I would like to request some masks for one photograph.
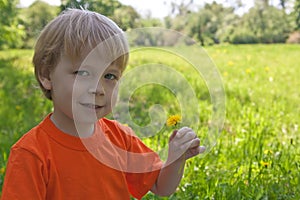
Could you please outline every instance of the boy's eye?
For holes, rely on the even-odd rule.
[[[74,74],[81,76],[87,76],[91,74],[87,71],[85,70],[77,70],[79,71],[75,71]]]
[[[110,73],[106,74],[104,76],[105,79],[112,80],[116,80],[119,78],[115,75]]]

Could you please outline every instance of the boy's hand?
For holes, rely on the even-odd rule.
[[[156,182],[151,189],[153,193],[163,196],[168,196],[172,194],[176,189],[182,177],[184,170],[185,161],[190,158],[195,156],[205,151],[205,147],[199,146],[200,140],[192,129],[187,127],[184,127],[178,130],[173,131],[172,135],[170,137],[169,142],[168,157],[166,162],[162,168]]]
[[[186,160],[199,154],[199,153],[203,153],[205,151],[205,147],[203,146],[199,146],[200,144],[200,140],[192,129],[187,127],[184,127],[178,130],[173,131],[172,135],[170,136],[169,143],[169,153],[168,158],[169,162],[172,162],[178,159],[183,157]]]

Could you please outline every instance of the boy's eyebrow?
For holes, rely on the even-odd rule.
[[[76,69],[80,69],[80,68],[85,66],[81,60],[75,60],[77,61],[72,61],[72,68]]]

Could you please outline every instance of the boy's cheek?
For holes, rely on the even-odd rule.
[[[119,91],[119,83],[116,83],[116,85],[114,85],[111,89],[112,96],[116,96],[117,98]]]
[[[118,97],[118,92],[116,91],[114,91],[111,97],[112,107],[114,107],[116,105]]]

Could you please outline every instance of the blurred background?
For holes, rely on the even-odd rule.
[[[192,60],[197,60],[200,65],[204,65],[201,58],[208,55],[219,70],[224,85],[226,96],[226,119],[215,147],[204,157],[198,157],[188,160],[183,178],[176,192],[168,198],[161,198],[149,193],[142,200],[164,199],[181,200],[207,199],[214,200],[224,199],[237,200],[245,199],[268,200],[300,200],[300,108],[299,104],[300,100],[300,56],[300,0],[220,0],[216,1],[208,0],[63,0],[34,1],[29,0],[0,0],[0,198],[11,146],[25,133],[40,122],[52,109],[52,103],[44,98],[34,77],[32,61],[33,49],[36,38],[44,26],[67,7],[81,7],[101,13],[113,19],[123,30],[128,31],[143,27],[159,27],[175,30],[191,38],[198,43],[193,46],[205,51],[196,54],[192,47],[194,43],[188,43],[183,47],[179,47],[182,52],[192,55]],[[170,51],[152,51],[146,48],[131,53],[128,71],[138,66],[146,66],[150,63],[163,64],[170,67],[180,74],[193,89],[198,100],[199,124],[197,134],[201,139],[212,137],[208,133],[213,123],[211,117],[212,110],[211,97],[206,84],[193,67],[182,55],[165,53],[176,52],[176,38],[159,33],[146,35],[138,41],[140,46],[158,46],[162,44]],[[158,84],[151,84],[137,88],[130,97],[129,104],[130,113],[136,124],[147,125],[151,120],[149,112],[151,106],[159,104],[167,108],[168,115],[180,114],[181,103],[173,92]],[[155,150],[166,147],[171,130],[142,140],[150,147]],[[133,78],[129,80],[134,86],[139,83]],[[183,114],[195,114],[192,110]],[[166,74],[167,78],[173,78],[170,74]],[[164,78],[160,72],[159,77]]]
[[[183,33],[191,37],[204,46],[223,43],[237,44],[270,43],[300,43],[300,0],[252,0],[248,1],[238,0],[209,1],[191,0],[155,0],[151,1],[143,0],[136,1],[132,0],[103,0],[99,1],[91,0],[42,0],[33,1],[31,0],[0,0],[0,9],[1,13],[0,18],[0,49],[15,48],[32,48],[36,37],[42,28],[52,19],[65,9],[69,7],[83,7],[90,10],[96,11],[111,18],[124,30],[143,27],[150,27],[157,26],[175,30]]]

